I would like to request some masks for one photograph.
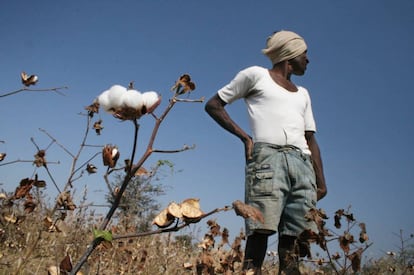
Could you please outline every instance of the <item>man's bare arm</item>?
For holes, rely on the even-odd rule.
[[[223,128],[229,132],[236,136],[244,143],[245,149],[245,154],[246,160],[252,159],[253,143],[251,137],[232,120],[229,115],[225,109],[226,103],[216,94],[206,103],[205,107],[205,111]]]
[[[319,200],[326,196],[327,192],[327,189],[324,175],[322,159],[321,156],[319,146],[314,135],[314,132],[310,131],[306,131],[305,133],[305,137],[310,150],[312,155],[313,165],[315,172],[316,176],[317,192],[317,199]]]

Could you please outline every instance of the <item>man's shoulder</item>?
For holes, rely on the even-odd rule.
[[[243,77],[248,79],[253,83],[257,82],[268,74],[268,69],[260,66],[250,66],[240,71],[239,75],[243,76]]]
[[[268,72],[268,69],[260,66],[254,65],[256,66],[250,66],[246,68],[241,71],[242,72],[250,74],[263,74]]]

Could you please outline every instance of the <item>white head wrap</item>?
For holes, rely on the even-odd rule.
[[[303,38],[294,32],[282,30],[273,34],[273,35],[268,38],[266,48],[262,50],[262,53],[269,57],[272,62],[272,64],[276,64],[280,62],[294,58],[300,55],[306,51],[307,46]]]

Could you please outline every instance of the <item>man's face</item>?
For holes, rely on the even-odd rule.
[[[304,53],[288,61],[291,69],[291,73],[295,75],[304,75],[305,71],[306,71],[307,65],[309,62],[308,58],[307,57],[307,52],[305,51]]]

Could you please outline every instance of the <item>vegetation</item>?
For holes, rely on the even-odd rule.
[[[127,89],[117,85],[98,96],[94,102],[85,108],[86,127],[79,150],[75,153],[71,152],[48,132],[41,130],[50,140],[49,147],[41,148],[31,139],[36,149],[32,161],[36,171],[45,170],[48,179],[40,178],[38,173],[23,178],[14,191],[0,190],[0,274],[200,274],[243,274],[241,270],[245,237],[243,232],[231,232],[217,223],[213,216],[223,211],[234,210],[235,214],[243,218],[262,220],[261,213],[239,201],[207,212],[202,211],[198,198],[189,198],[179,203],[172,202],[162,211],[156,197],[166,192],[158,179],[162,168],[173,169],[173,164],[167,160],[159,160],[151,169],[144,169],[144,163],[152,153],[177,153],[194,148],[190,145],[170,152],[152,147],[162,122],[176,103],[189,103],[202,102],[203,98],[194,100],[181,97],[196,88],[189,75],[182,75],[172,89],[173,94],[166,109],[158,117],[155,113],[161,99],[155,92],[142,93],[135,90],[132,82]],[[289,256],[301,258],[301,269],[304,274],[347,274],[359,272],[363,274],[376,274],[387,273],[406,274],[413,273],[414,254],[413,235],[406,237],[402,231],[398,235],[401,249],[397,252],[389,252],[387,257],[368,261],[362,265],[363,254],[370,246],[366,225],[362,222],[358,222],[349,208],[339,210],[334,214],[333,229],[327,227],[328,216],[321,210],[314,209],[306,216],[317,224],[319,232],[305,231],[300,235],[296,250]],[[116,145],[108,144],[91,146],[87,143],[91,128],[100,136],[103,129],[101,119],[94,120],[100,108],[110,113],[117,119],[131,122],[134,129],[130,157],[122,162],[118,161],[120,154]],[[102,179],[107,187],[106,201],[110,204],[106,215],[97,214],[93,205],[88,200],[88,189],[84,190],[78,204],[73,197],[74,183],[86,174],[93,174],[103,170]],[[71,157],[70,175],[64,185],[60,186],[55,180],[46,155],[52,144],[57,145]],[[144,153],[140,158],[135,157],[139,130],[139,121],[144,114],[154,118],[154,127]],[[0,95],[4,97],[27,91],[44,91],[59,92],[63,88],[35,89],[29,88],[39,80],[36,75],[21,73],[23,88]],[[278,270],[277,253],[269,252],[262,274],[276,274]],[[184,230],[192,224],[205,223],[208,229],[201,239]],[[48,184],[56,188],[58,195],[48,204],[49,195],[44,193],[44,187]],[[6,161],[7,152],[0,154],[0,166],[16,165],[23,160]],[[86,147],[97,147],[97,151],[85,157],[89,161],[78,163]],[[313,256],[312,248],[316,244],[324,255]],[[99,156],[103,163],[98,167],[93,164]],[[250,270],[243,273],[254,274]]]

